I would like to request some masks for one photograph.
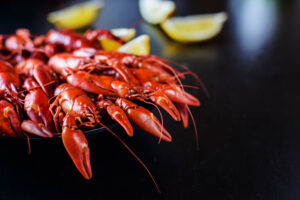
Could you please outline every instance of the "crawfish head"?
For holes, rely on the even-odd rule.
[[[91,123],[85,123],[85,125],[91,126],[95,126],[95,121],[98,121],[98,116],[96,107],[86,93],[84,93],[81,89],[65,83],[66,84],[61,84],[55,91],[54,95],[57,96],[55,101],[54,104],[58,104],[62,109],[64,113],[69,114],[71,114],[77,118],[80,122],[83,120],[87,120]]]

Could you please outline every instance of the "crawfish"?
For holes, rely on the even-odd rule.
[[[50,109],[52,113],[57,130],[58,128],[57,123],[60,122],[62,127],[62,140],[65,147],[73,162],[79,171],[86,179],[90,179],[92,176],[92,172],[90,162],[90,154],[87,141],[85,137],[83,132],[78,127],[94,127],[98,121],[99,116],[98,116],[96,107],[91,100],[82,90],[71,85],[65,83],[56,88],[54,95],[56,96],[55,101],[51,104]],[[52,111],[56,106],[55,112]]]

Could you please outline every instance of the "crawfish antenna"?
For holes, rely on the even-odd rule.
[[[207,88],[203,82],[196,73],[193,72],[189,70],[187,66],[184,65],[174,61],[165,59],[161,59],[167,63],[174,64],[174,65],[179,67],[187,71],[180,74],[184,74],[182,75],[187,74],[191,74],[195,79],[198,83],[199,85],[203,90],[203,91],[207,97],[210,97],[210,95]]]
[[[31,154],[31,147],[30,138],[25,132],[24,134],[26,137],[28,149],[28,154]]]
[[[148,168],[138,156],[130,149],[124,141],[111,130],[106,126],[100,122],[98,123],[105,128],[107,130],[122,144],[135,158],[144,168],[147,172],[152,180],[158,192],[161,193],[161,192],[155,179]]]
[[[140,24],[144,22],[144,21],[141,17],[138,21],[134,22],[135,23],[131,25],[130,28],[135,28],[140,25]]]
[[[187,105],[187,109],[192,120],[194,128],[195,135],[196,145],[197,151],[199,151],[199,144],[198,133],[196,124],[193,116],[191,111],[189,107]]]

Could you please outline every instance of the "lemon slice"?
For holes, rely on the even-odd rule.
[[[161,24],[162,29],[166,32],[168,36],[177,41],[184,42],[197,42],[207,40],[217,35],[221,30],[225,21],[228,19],[226,12],[220,12],[222,13],[196,15],[184,17],[173,17],[168,19]]]
[[[96,19],[98,15],[100,10],[104,7],[104,5],[103,1],[98,0],[94,0],[94,1],[87,2],[74,5],[70,7],[62,9],[62,10],[55,11],[49,14],[48,13],[47,19],[49,22],[60,28],[65,28],[78,29],[83,28],[93,23]]]
[[[174,2],[172,1],[152,0],[139,0],[139,9],[142,16],[146,22],[153,24],[158,24],[162,22],[167,19],[168,15],[169,16],[175,11],[176,7]]]
[[[119,52],[129,53],[139,55],[148,55],[150,52],[150,37],[147,35],[140,35],[140,36],[136,38],[125,44],[118,49]]]
[[[122,39],[126,42],[127,42],[132,39],[135,35],[136,34],[136,30],[133,28],[118,28],[116,29],[111,29],[112,34]]]

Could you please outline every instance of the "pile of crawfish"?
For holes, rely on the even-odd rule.
[[[19,137],[31,135],[48,138],[56,136],[61,136],[64,146],[80,173],[87,179],[93,177],[90,162],[90,154],[87,140],[82,130],[86,130],[102,126],[117,137],[106,125],[103,115],[107,116],[121,125],[129,136],[133,136],[132,123],[161,140],[170,142],[172,137],[153,113],[140,105],[147,103],[163,109],[176,121],[182,121],[184,127],[188,127],[188,118],[190,113],[189,106],[200,106],[199,100],[185,91],[181,81],[185,74],[176,70],[169,65],[167,61],[155,56],[139,56],[125,53],[104,51],[101,47],[98,38],[103,37],[114,40],[122,44],[126,42],[115,36],[109,31],[100,29],[87,31],[83,34],[78,34],[71,30],[51,30],[45,35],[33,35],[26,29],[18,29],[15,34],[0,35],[0,134],[4,136]]]

